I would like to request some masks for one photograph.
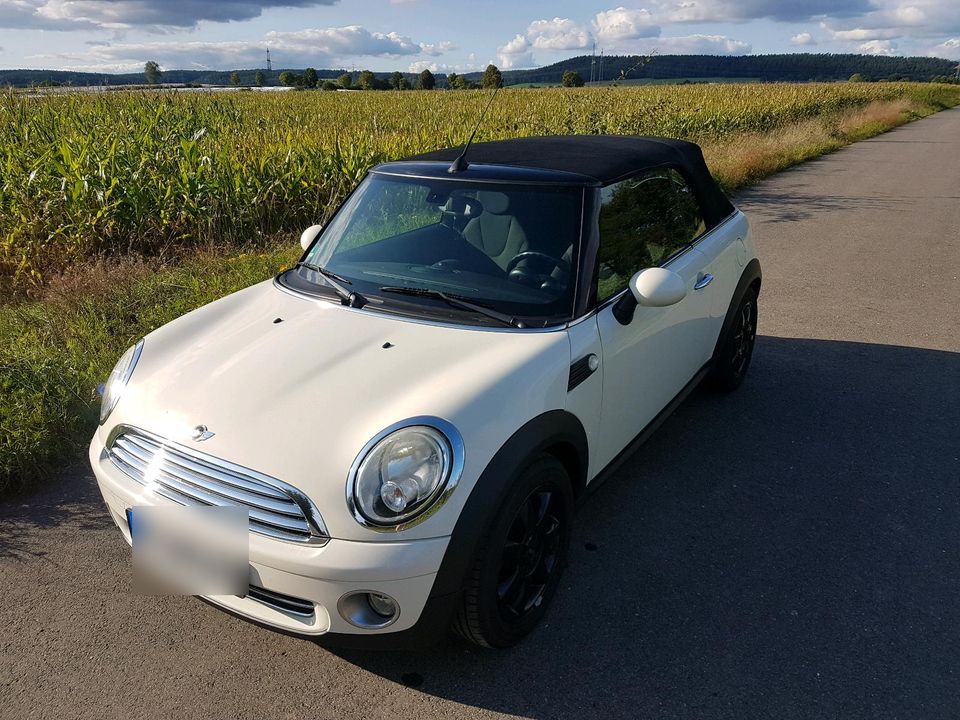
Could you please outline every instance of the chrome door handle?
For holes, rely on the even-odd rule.
[[[694,286],[694,290],[699,290],[704,288],[710,284],[714,280],[714,276],[708,273],[703,275],[700,279],[698,279]]]

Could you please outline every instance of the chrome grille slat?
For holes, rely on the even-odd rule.
[[[276,499],[290,499],[286,494],[262,483],[253,482],[221,471],[205,463],[193,460],[167,447],[165,449],[167,456],[167,461],[183,467],[196,473],[208,476],[213,480],[237,487],[241,489]],[[131,444],[152,455],[159,451],[163,446],[151,443],[143,438],[127,435],[122,435],[115,441]]]
[[[251,523],[279,529],[293,535],[309,533],[310,529],[306,521],[293,518],[278,518],[275,514],[262,512],[240,501],[232,502],[230,498],[209,493],[183,482],[161,469],[152,471],[142,459],[127,454],[126,449],[115,444],[115,454],[127,465],[135,469],[146,484],[150,483],[156,488],[174,492],[175,496],[163,495],[182,504],[227,505],[247,505]],[[148,472],[153,476],[149,481],[145,480]]]
[[[217,495],[233,504],[242,504],[268,512],[273,512],[295,517],[304,517],[301,508],[293,501],[288,498],[283,501],[275,500],[231,486],[227,487],[191,472],[168,461],[166,452],[163,459],[155,471],[180,482],[184,482],[194,486],[205,492]],[[132,454],[143,462],[148,463],[153,462],[139,446],[132,445],[122,439],[118,439],[114,446],[115,451]],[[206,504],[225,504],[221,502],[210,501]]]
[[[235,505],[248,508],[250,531],[280,539],[295,542],[325,542],[327,538],[322,521],[308,500],[297,490],[278,481],[273,486],[267,477],[227,463],[215,467],[216,459],[199,453],[190,453],[139,430],[124,426],[112,434],[112,441],[108,443],[108,455],[116,467],[129,477],[158,495],[181,505]]]

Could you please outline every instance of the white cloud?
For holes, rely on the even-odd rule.
[[[592,22],[593,33],[601,47],[608,52],[700,54],[723,54],[728,55],[747,54],[752,50],[750,44],[721,35],[698,34],[685,36],[661,37],[659,22],[670,8],[679,12],[688,12],[692,2],[677,3],[670,0],[653,0],[655,11],[619,7],[597,13]],[[587,48],[592,40],[590,31],[570,19],[556,17],[552,20],[536,20],[529,25],[526,35],[519,34],[497,50],[498,62],[504,68],[530,67],[535,64],[532,54],[533,48],[551,51]],[[807,44],[813,43],[812,37],[807,34]]]
[[[435,44],[425,43],[420,43],[421,52],[426,55],[431,56],[439,56],[445,53],[453,51],[457,49],[457,47],[453,42],[447,41],[443,41]]]
[[[875,0],[648,0],[644,4],[645,10],[627,11],[637,13],[647,13],[653,23],[663,24],[674,23],[739,22],[758,19],[769,19],[781,21],[794,21],[829,15],[840,17],[870,11]]]
[[[372,32],[360,26],[354,26],[309,29],[287,32],[270,31],[265,37],[266,44],[273,50],[303,56],[335,57],[352,56],[399,56],[420,54],[422,50],[420,45],[409,38],[394,32],[386,33]]]
[[[270,48],[275,67],[338,67],[356,57],[378,57],[395,58],[422,55],[424,46],[436,49],[450,46],[443,42],[432,45],[417,43],[410,38],[394,32],[386,33],[372,32],[360,26],[348,26],[337,28],[318,28],[287,32],[269,31],[262,41],[236,41],[214,42],[195,41],[119,42],[96,42],[83,52],[37,55],[29,59],[77,70],[127,72],[141,70],[146,60],[155,60],[164,68],[228,69],[261,67],[264,63],[265,49]]]
[[[431,72],[447,74],[453,72],[457,74],[475,72],[483,69],[483,66],[477,63],[475,54],[470,53],[465,63],[439,63],[434,61],[424,60],[411,63],[408,69],[409,72],[416,73],[422,72],[425,69],[429,69]]]
[[[533,67],[536,64],[531,51],[532,47],[530,43],[523,35],[517,34],[512,40],[497,49],[497,57],[500,67],[505,69]]]
[[[816,45],[816,42],[809,32],[803,32],[792,36],[790,40],[793,45],[803,46]]]
[[[863,42],[861,41],[891,39],[899,36],[898,31],[887,29],[865,28],[854,28],[849,30],[844,30],[830,31],[832,38],[837,40]]]
[[[897,19],[902,23],[906,25],[921,25],[928,19],[925,11],[921,8],[911,5],[897,7],[894,12]]]
[[[752,46],[748,43],[732,39],[722,35],[712,35],[696,34],[687,36],[671,37],[662,37],[648,42],[651,48],[661,54],[697,54],[720,55],[742,55],[751,53]]]
[[[657,36],[660,30],[650,11],[646,9],[629,9],[622,7],[597,13],[593,21],[593,28],[601,44],[612,48],[620,47],[629,42],[637,39]]]
[[[942,42],[960,32],[960,14],[957,10],[956,0],[873,0],[874,5],[869,11],[849,16],[834,14],[825,18],[822,25],[833,33],[835,39],[852,43],[863,41],[902,38],[909,49],[931,48],[931,42]]]
[[[941,57],[956,60],[960,60],[960,37],[956,38],[950,38],[943,42],[931,48],[929,54],[936,57]]]
[[[860,53],[872,55],[895,55],[897,45],[890,40],[882,40],[874,39],[861,44],[857,47]]]
[[[551,20],[537,20],[528,25],[527,38],[532,44],[534,48],[550,50],[561,50],[580,49],[588,47],[591,42],[590,32],[570,19],[556,17]]]

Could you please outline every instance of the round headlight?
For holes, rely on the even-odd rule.
[[[375,441],[361,457],[351,475],[352,488],[348,488],[355,509],[368,524],[392,527],[404,523],[425,512],[442,495],[450,480],[454,465],[458,462],[450,438],[432,426],[411,424],[388,433]]]
[[[104,385],[101,399],[100,424],[104,423],[117,404],[133,372],[142,351],[144,341],[142,339],[123,354],[112,371],[108,379]]]

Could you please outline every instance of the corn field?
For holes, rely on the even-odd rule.
[[[11,93],[0,96],[0,156],[4,175],[0,191],[0,279],[25,284],[37,281],[44,269],[57,269],[94,254],[159,253],[191,245],[242,244],[323,220],[373,163],[464,142],[489,97],[484,92],[434,92],[324,92],[193,94],[127,92],[40,97]],[[942,106],[958,103],[960,91],[948,86],[901,83],[700,85],[570,89],[507,89],[498,96],[481,131],[480,140],[545,134],[602,133],[666,135],[706,142],[722,140],[743,132],[766,132],[799,121],[884,100],[902,99]]]

